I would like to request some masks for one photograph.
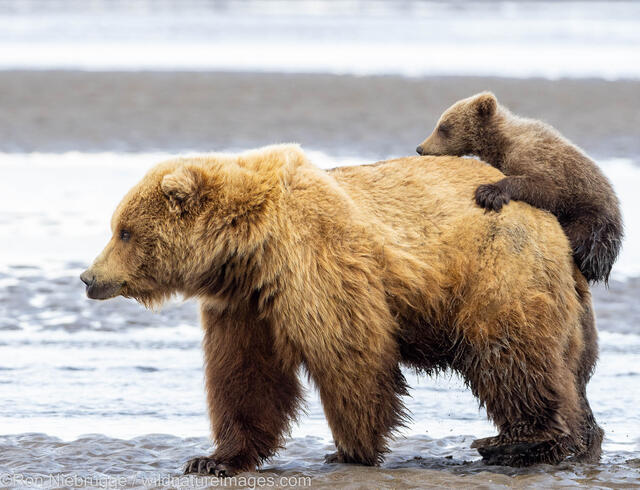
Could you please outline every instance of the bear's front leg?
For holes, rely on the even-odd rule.
[[[407,394],[405,380],[397,364],[386,368],[354,365],[354,371],[347,366],[345,370],[337,366],[327,369],[323,374],[313,372],[313,377],[318,386],[326,417],[331,429],[336,446],[337,452],[325,456],[325,463],[347,463],[374,466],[382,462],[383,456],[388,450],[387,443],[388,436],[403,423],[405,416],[405,409],[400,396]]]
[[[525,202],[535,207],[555,213],[559,199],[559,187],[548,175],[510,175],[495,183],[481,185],[476,189],[475,198],[478,205],[488,210],[500,211],[504,205],[508,204],[512,200]]]
[[[222,313],[202,308],[204,335],[205,378],[209,411],[216,448],[212,455],[192,459],[185,465],[185,474],[193,473],[220,476],[231,476],[239,472],[253,470],[282,446],[284,434],[294,418],[301,399],[301,388],[296,374],[297,364],[292,360],[285,360],[275,352],[272,328],[264,321],[260,321],[247,312],[230,314]]]
[[[373,303],[375,290],[372,286],[362,297],[350,296],[351,308],[344,320],[330,314],[325,315],[326,324],[319,326],[308,326],[308,330],[319,331],[324,342],[318,344],[317,337],[309,336],[304,340],[303,351],[306,366],[319,391],[325,414],[333,435],[337,453],[326,456],[326,463],[350,463],[368,465],[379,465],[388,449],[387,442],[389,435],[403,423],[406,415],[401,396],[407,394],[407,385],[398,365],[399,359],[394,320],[382,301]]]

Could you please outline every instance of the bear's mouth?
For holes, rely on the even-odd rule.
[[[86,286],[86,293],[88,298],[98,300],[104,300],[113,298],[119,295],[122,289],[125,286],[126,282],[116,283],[102,283],[94,281]]]

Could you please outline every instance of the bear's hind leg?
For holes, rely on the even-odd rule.
[[[584,450],[575,454],[574,461],[594,464],[600,460],[602,442],[604,435],[603,429],[597,424],[586,395],[586,386],[591,377],[594,370],[598,355],[598,348],[597,333],[590,292],[583,278],[577,278],[579,295],[583,309],[581,320],[584,347],[577,370],[577,385],[582,413],[581,434]]]
[[[620,220],[605,215],[584,213],[586,214],[575,218],[567,223],[563,223],[563,228],[571,244],[575,261],[581,271],[589,282],[596,282],[601,281],[608,283],[609,276],[620,251],[623,233]]]
[[[456,367],[468,381],[474,393],[486,407],[489,416],[500,430],[498,436],[475,441],[473,445],[483,457],[485,463],[494,465],[525,466],[541,463],[556,464],[578,451],[581,445],[578,426],[578,397],[574,374],[564,365],[561,355],[543,347],[532,349],[530,345],[520,345],[515,338],[507,344],[476,346],[467,357],[464,365]]]
[[[295,415],[301,399],[301,389],[297,376],[297,362],[283,359],[275,352],[272,332],[268,324],[252,318],[250,314],[236,312],[233,316],[202,309],[202,320],[205,333],[203,344],[205,360],[205,375],[210,418],[216,446],[212,455],[194,458],[186,464],[185,472],[219,476],[231,476],[237,472],[253,470],[283,445],[283,437]]]

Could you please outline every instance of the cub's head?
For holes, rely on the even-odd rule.
[[[157,165],[134,187],[128,192],[116,209],[111,220],[111,239],[90,267],[80,275],[86,285],[87,297],[94,299],[109,299],[119,295],[134,298],[147,306],[157,305],[176,292],[188,296],[203,294],[204,289],[210,290],[228,257],[241,255],[258,247],[268,234],[283,193],[285,182],[293,167],[306,161],[302,150],[294,145],[277,145],[236,155],[219,154],[171,160]]]
[[[483,130],[490,124],[498,109],[497,99],[492,93],[484,92],[459,101],[454,104],[443,113],[431,135],[424,140],[415,150],[421,155],[443,155],[460,156],[477,153],[477,146],[482,144]]]

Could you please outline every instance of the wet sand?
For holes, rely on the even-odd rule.
[[[275,142],[291,141],[335,155],[344,154],[370,158],[412,154],[417,144],[430,132],[440,113],[455,100],[485,89],[493,90],[501,101],[518,113],[546,120],[595,157],[635,157],[640,154],[640,81],[560,80],[459,77],[409,78],[390,76],[370,77],[241,73],[8,71],[0,73],[0,151],[13,152],[109,151],[192,150],[205,151],[221,149],[254,147]]]
[[[182,476],[178,463],[211,450],[205,438],[180,438],[166,434],[153,434],[125,440],[92,434],[68,443],[41,433],[0,437],[0,446],[12,456],[12,476],[6,476],[0,484],[13,483],[43,482],[53,488],[64,488],[59,483],[73,483],[74,488],[146,488],[255,488],[259,478],[270,479],[278,484],[276,488],[359,489],[472,488],[477,489],[512,488],[538,488],[542,489],[574,487],[599,488],[637,488],[640,471],[640,458],[612,464],[605,469],[598,465],[561,464],[556,466],[541,465],[531,468],[488,467],[478,461],[472,462],[472,451],[451,451],[451,445],[460,445],[463,437],[434,440],[426,436],[408,438],[391,445],[394,451],[381,468],[347,465],[323,465],[323,456],[331,447],[313,439],[289,441],[286,449],[261,471],[244,473],[224,483],[215,477]],[[4,458],[0,455],[0,476],[2,472]]]

